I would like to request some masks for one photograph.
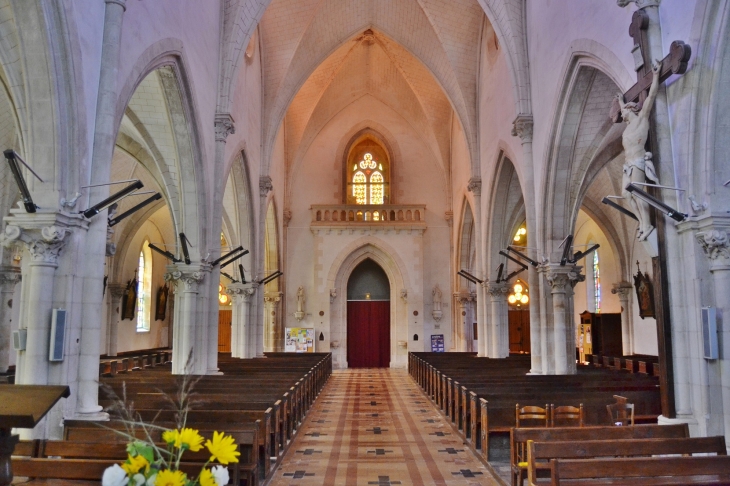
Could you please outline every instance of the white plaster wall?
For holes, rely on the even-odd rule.
[[[636,354],[658,355],[657,328],[655,319],[649,317],[642,319],[639,316],[639,308],[635,291],[632,292],[632,318],[634,334],[634,350]],[[642,273],[653,279],[651,258],[647,253],[642,244],[636,240],[633,240],[633,247],[631,250],[632,257],[630,266],[632,275],[636,275],[637,271],[636,263],[638,260]],[[633,284],[633,277],[630,282]],[[676,319],[675,315],[672,319]]]
[[[426,204],[425,220],[428,228],[422,237],[407,232],[371,235],[392,249],[405,266],[406,272],[403,277],[408,295],[406,304],[399,298],[390,303],[397,308],[398,321],[393,323],[398,330],[390,345],[395,346],[397,340],[408,340],[408,350],[430,349],[430,335],[443,333],[448,341],[450,333],[450,319],[445,311],[438,330],[430,314],[431,290],[437,282],[446,296],[450,291],[450,255],[442,249],[449,247],[450,230],[444,214],[448,206],[446,179],[420,133],[388,106],[370,96],[364,96],[351,104],[334,116],[317,135],[304,157],[296,180],[292,180],[291,219],[287,232],[287,275],[285,297],[288,311],[285,317],[285,327],[312,326],[325,333],[325,349],[331,339],[340,341],[343,354],[347,338],[338,338],[336,331],[344,326],[344,322],[331,322],[330,317],[330,301],[327,277],[333,270],[332,266],[342,251],[364,237],[360,232],[314,236],[310,230],[311,204],[338,204],[342,177],[342,155],[336,151],[352,128],[365,120],[373,120],[385,127],[394,139],[403,160],[393,159],[398,204]],[[300,323],[291,315],[296,306],[296,289],[304,285],[307,298],[305,310],[309,315]],[[398,350],[398,363],[402,365],[408,351]],[[347,297],[340,291],[335,302],[342,303]],[[420,334],[418,343],[412,340],[414,333]],[[319,310],[326,312],[324,316],[319,316]]]

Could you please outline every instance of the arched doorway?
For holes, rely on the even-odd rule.
[[[347,290],[347,358],[348,368],[390,367],[390,284],[387,276],[383,269],[374,261],[370,259],[365,259],[353,271],[348,281]]]

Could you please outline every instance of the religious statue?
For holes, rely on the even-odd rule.
[[[636,213],[639,223],[637,238],[641,241],[645,241],[654,229],[650,222],[649,211],[649,205],[626,190],[626,186],[631,183],[644,183],[648,180],[658,184],[658,179],[652,159],[652,153],[646,151],[645,147],[649,132],[650,124],[649,118],[657,93],[660,80],[661,61],[657,61],[652,67],[653,75],[653,80],[646,100],[641,104],[634,102],[624,103],[623,94],[619,93],[617,97],[621,110],[621,115],[626,124],[622,137],[625,159],[622,182],[623,192],[623,197],[629,200]]]
[[[438,321],[440,320],[443,314],[441,309],[442,299],[442,292],[437,284],[432,291],[432,299],[433,306],[432,311],[432,315],[435,320]]]
[[[299,321],[301,321],[305,315],[304,310],[305,297],[304,294],[304,288],[300,285],[297,291],[297,310],[294,314],[295,318]]]

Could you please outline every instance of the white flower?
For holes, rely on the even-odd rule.
[[[146,482],[146,486],[155,486],[155,482],[156,480],[157,474],[154,474],[148,478]]]
[[[138,473],[132,477],[132,479],[135,483],[135,485],[133,486],[141,486],[145,484],[146,480],[142,474]]]
[[[224,486],[228,484],[230,479],[229,476],[228,468],[224,466],[218,465],[213,467],[211,471],[215,479],[216,484],[219,486]]]
[[[103,474],[102,481],[102,486],[126,486],[129,480],[125,471],[118,464],[114,464],[114,465],[106,469]]]

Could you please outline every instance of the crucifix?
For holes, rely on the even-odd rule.
[[[657,151],[648,147],[657,146],[656,126],[651,126],[649,117],[659,84],[674,74],[685,74],[692,49],[682,41],[672,41],[669,54],[660,61],[653,63],[649,37],[650,15],[640,7],[633,15],[629,33],[634,41],[633,53],[638,82],[622,95],[623,100],[615,99],[610,111],[610,117],[615,123],[626,121],[628,125],[622,137],[626,162],[623,169],[623,183],[649,178],[657,182],[657,172],[654,168],[653,154]],[[666,238],[664,217],[656,219],[656,247],[652,254],[652,269],[654,284],[654,296],[659,358],[661,408],[663,417],[676,418],[676,411],[674,397],[673,356],[666,260]],[[648,208],[633,200],[640,225],[637,236],[643,242],[655,229],[650,225]],[[619,0],[619,5],[623,6],[628,2]]]

